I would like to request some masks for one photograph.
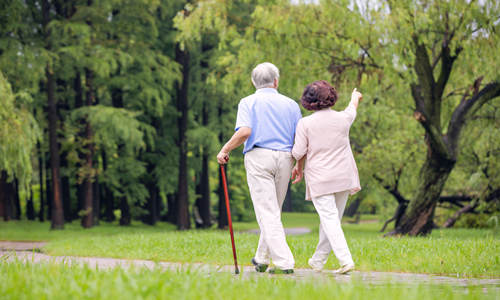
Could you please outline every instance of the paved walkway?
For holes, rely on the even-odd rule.
[[[310,233],[312,231],[308,228],[302,227],[297,227],[293,228],[284,228],[285,233],[287,236],[290,235],[301,235]],[[260,234],[260,229],[251,229],[244,232],[255,234]]]
[[[48,262],[55,263],[63,263],[69,265],[87,265],[92,268],[107,269],[118,267],[124,268],[137,267],[145,267],[149,269],[153,269],[158,268],[168,270],[195,270],[210,274],[220,272],[234,272],[234,266],[218,266],[209,264],[195,263],[157,262],[146,260],[135,260],[108,258],[64,256],[51,256],[34,251],[37,247],[43,246],[43,243],[26,242],[4,242],[0,241],[0,260],[9,261],[18,260],[36,263]],[[360,281],[376,284],[381,284],[389,282],[394,284],[398,283],[413,284],[444,284],[461,287],[474,286],[482,286],[500,290],[500,279],[459,278],[426,274],[403,273],[389,272],[375,272],[357,271],[353,272],[349,275],[336,275],[330,270],[326,270],[320,273],[309,269],[295,269],[294,275],[271,275],[267,273],[255,273],[253,266],[240,266],[241,277],[262,276],[285,276],[288,278],[300,279],[304,278],[325,279],[333,279],[339,282]],[[5,250],[12,245],[15,250]]]
[[[46,245],[46,242],[38,242],[26,241],[22,242],[12,241],[0,241],[0,251],[4,251],[8,250],[15,251],[37,251],[39,252],[42,247]]]

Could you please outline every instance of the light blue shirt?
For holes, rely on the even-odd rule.
[[[301,112],[297,103],[293,100],[283,95],[279,94],[277,90],[273,88],[263,88],[258,90],[253,94],[244,98],[239,102],[235,130],[237,130],[242,127],[248,127],[252,129],[251,135],[245,143],[243,153],[250,151],[255,147],[259,147],[274,150],[291,152],[294,140],[296,126],[301,117]]]

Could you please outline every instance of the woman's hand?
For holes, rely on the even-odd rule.
[[[361,103],[362,97],[363,97],[361,93],[357,91],[357,88],[354,88],[354,89],[351,96],[351,101],[357,109],[360,101]]]
[[[295,184],[301,181],[303,177],[303,171],[299,164],[296,164],[294,168],[292,169],[292,173],[291,178],[295,180],[292,181],[292,184]]]

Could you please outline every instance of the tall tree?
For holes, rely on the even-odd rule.
[[[397,18],[396,24],[404,24],[408,29],[407,43],[403,48],[411,53],[414,61],[410,64],[414,71],[416,78],[411,85],[411,93],[415,106],[414,118],[424,127],[427,152],[425,161],[420,170],[421,180],[416,194],[410,202],[408,209],[393,233],[398,234],[418,235],[430,233],[434,225],[433,220],[435,209],[446,182],[457,161],[461,148],[461,134],[465,126],[480,110],[483,105],[500,96],[500,83],[498,75],[485,78],[486,72],[477,72],[474,79],[465,86],[449,80],[455,72],[462,72],[464,67],[469,67],[472,62],[459,62],[459,58],[463,52],[468,53],[477,49],[475,45],[489,44],[494,49],[500,49],[500,44],[495,32],[498,26],[494,24],[493,17],[499,14],[499,8],[471,1],[455,1],[447,5],[439,1],[431,1],[426,8],[418,9],[418,2],[409,1],[405,3],[390,3],[391,13],[394,17],[405,13],[409,17],[407,22]],[[451,106],[445,106],[447,93],[453,93],[458,87],[463,89],[460,99]],[[442,113],[445,107],[452,111],[451,116]],[[421,15],[424,11],[430,18],[425,21]],[[427,30],[433,26],[432,34]],[[476,34],[481,30],[483,34]]]
[[[179,149],[179,164],[177,200],[177,225],[178,229],[183,230],[190,229],[189,206],[188,181],[187,154],[187,137],[186,137],[188,118],[188,99],[189,82],[190,60],[188,49],[182,49],[180,45],[176,45],[176,60],[182,67],[182,80],[178,83],[177,90],[177,108],[179,112],[178,122],[178,134],[177,141]]]
[[[49,146],[50,158],[52,191],[51,208],[51,229],[64,229],[64,216],[62,200],[62,193],[60,175],[60,163],[59,148],[57,140],[57,114],[56,110],[55,79],[53,64],[48,61],[46,69],[46,83],[49,129]],[[44,0],[42,3],[42,13],[43,19],[42,24],[44,29],[46,41],[46,47],[48,51],[51,51],[50,30],[48,26],[51,19],[50,15],[51,5],[48,0]]]
[[[211,194],[210,187],[209,160],[210,149],[206,144],[202,150],[202,161],[200,181],[200,192],[201,196],[198,200],[198,207],[200,215],[202,222],[202,227],[207,228],[211,226],[211,218],[210,195]],[[202,126],[206,127],[209,123],[208,117],[209,119],[208,104],[203,102],[202,109]]]
[[[86,149],[85,158],[85,168],[88,172],[85,177],[83,182],[84,206],[83,205],[84,214],[82,218],[82,227],[89,228],[94,225],[93,214],[94,216],[93,207],[93,178],[92,174],[93,166],[94,146],[92,141],[93,137],[93,131],[89,120],[86,121],[85,128]],[[95,101],[93,81],[93,72],[89,69],[85,69],[86,95],[86,106],[91,107]]]

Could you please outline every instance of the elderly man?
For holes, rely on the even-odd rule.
[[[217,157],[219,163],[224,164],[228,162],[230,152],[245,142],[243,151],[248,184],[256,216],[261,232],[257,250],[252,262],[258,272],[265,272],[272,259],[275,268],[268,270],[273,273],[289,274],[293,273],[294,259],[286,240],[283,226],[281,220],[281,209],[286,193],[294,160],[291,154],[296,126],[301,116],[300,108],[296,102],[278,92],[279,71],[277,67],[270,63],[265,62],[256,66],[252,72],[252,82],[256,89],[255,93],[241,100],[238,107],[235,132],[231,138],[222,148]]]

